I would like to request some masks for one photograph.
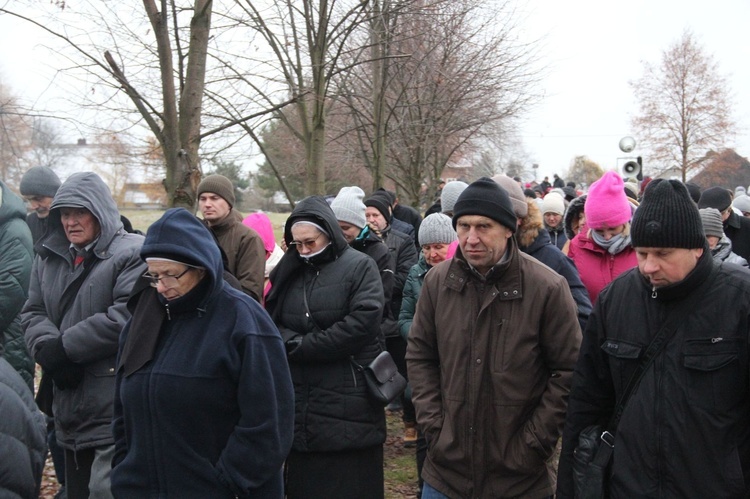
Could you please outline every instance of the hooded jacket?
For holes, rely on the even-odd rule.
[[[587,319],[592,310],[592,306],[586,289],[582,282],[575,264],[565,254],[552,244],[548,232],[543,227],[540,210],[533,200],[527,200],[528,210],[527,216],[523,218],[516,232],[516,237],[519,243],[519,249],[525,253],[535,258],[565,278],[577,307],[579,324],[583,332],[585,328]]]
[[[186,295],[170,301],[165,300],[150,286],[131,301],[133,315],[120,338],[113,427],[116,449],[112,474],[112,490],[116,497],[128,498],[157,497],[281,497],[283,493],[281,466],[291,446],[293,423],[293,391],[281,337],[267,314],[256,301],[224,282],[221,256],[211,235],[191,213],[183,209],[170,209],[150,227],[141,253],[141,257],[160,256],[206,268],[205,277]]]
[[[410,332],[406,357],[414,404],[418,420],[429,446],[422,476],[427,483],[449,497],[544,497],[553,494],[554,477],[550,458],[561,433],[570,385],[581,336],[576,316],[576,307],[563,278],[533,258],[518,251],[514,238],[509,238],[506,256],[483,279],[471,269],[459,249],[453,259],[441,262],[426,274]]]
[[[725,234],[711,251],[711,253],[716,261],[720,262],[733,263],[741,266],[748,267],[748,262],[743,258],[732,251],[732,242]]]
[[[385,439],[385,418],[382,405],[369,396],[364,376],[353,364],[367,365],[382,351],[385,343],[380,328],[384,304],[384,295],[380,275],[373,259],[349,247],[333,212],[322,197],[312,196],[299,202],[287,221],[284,236],[289,249],[271,274],[272,289],[267,298],[267,308],[288,345],[299,344],[287,353],[295,392],[295,425],[293,450],[300,452],[331,452],[364,448],[382,444]],[[330,235],[330,244],[324,251],[307,261],[303,261],[292,242],[291,226],[299,219],[314,221]]]
[[[33,258],[33,247],[31,233],[25,221],[25,208],[22,200],[0,181],[0,356],[5,357],[8,361],[19,373],[31,389],[33,389],[34,363],[27,350],[21,325],[20,313],[27,298]]]
[[[606,424],[644,352],[670,312],[695,292],[698,298],[693,311],[681,312],[684,317],[649,367],[628,401],[617,428],[609,473],[608,497],[615,499],[637,497],[707,497],[740,498],[750,495],[750,378],[750,338],[748,334],[750,311],[750,273],[734,265],[715,264],[706,249],[696,268],[682,281],[655,290],[636,268],[624,273],[602,292],[587,325],[570,395],[559,469],[557,498],[573,498],[572,468],[573,454],[580,432],[589,425]]]
[[[34,261],[28,301],[22,310],[22,322],[29,351],[36,356],[44,342],[61,340],[68,359],[85,370],[83,378],[78,387],[61,390],[55,387],[53,404],[58,442],[66,449],[73,450],[110,445],[113,441],[110,425],[112,417],[115,365],[119,334],[130,316],[127,301],[134,284],[147,268],[138,255],[144,236],[124,232],[117,208],[108,188],[97,174],[86,172],[72,175],[60,187],[51,206],[49,231],[37,244],[37,255]],[[74,266],[74,259],[60,219],[60,207],[82,206],[92,213],[100,225],[100,233],[81,265]],[[71,303],[67,310],[62,310],[62,303]]]

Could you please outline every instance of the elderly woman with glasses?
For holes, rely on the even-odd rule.
[[[111,481],[115,498],[169,497],[283,497],[282,465],[291,445],[293,430],[293,392],[283,342],[272,320],[255,300],[228,285],[222,277],[223,268],[220,251],[208,229],[186,209],[170,209],[150,227],[140,253],[148,268],[129,305],[134,315],[121,333],[117,366],[114,421],[115,451]]]
[[[368,365],[385,347],[380,327],[384,301],[381,279],[374,260],[349,246],[334,214],[324,198],[315,196],[300,201],[286,222],[284,238],[289,249],[270,276],[272,287],[265,304],[284,338],[295,392],[295,428],[292,449],[286,461],[286,498],[382,498],[384,494],[383,473],[383,445],[385,438],[384,406],[368,395],[365,377],[354,365]]]

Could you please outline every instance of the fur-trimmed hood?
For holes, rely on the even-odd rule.
[[[526,198],[526,202],[528,206],[528,215],[522,219],[516,233],[516,237],[520,248],[524,248],[528,247],[536,240],[540,232],[544,228],[541,211],[536,201],[532,199]]]

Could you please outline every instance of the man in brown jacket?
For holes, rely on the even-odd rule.
[[[220,248],[226,256],[227,270],[239,281],[244,292],[260,302],[262,297],[264,281],[266,254],[262,239],[258,233],[242,223],[243,218],[241,214],[232,208],[235,202],[234,187],[232,183],[227,177],[217,174],[208,176],[198,185],[199,206],[204,222],[214,235]]]
[[[564,278],[519,250],[513,236],[517,220],[508,194],[489,178],[481,178],[464,189],[454,207],[453,223],[460,241],[455,257],[436,266],[426,275],[410,332],[406,359],[418,424],[428,440],[428,455],[422,474],[425,483],[422,498],[505,497],[551,497],[555,491],[554,470],[549,460],[560,436],[565,415],[567,397],[581,339],[574,301]]]

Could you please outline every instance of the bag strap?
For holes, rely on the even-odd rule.
[[[687,299],[675,307],[669,315],[657,334],[652,340],[635,371],[631,376],[620,400],[615,409],[607,427],[602,433],[601,440],[607,445],[600,445],[594,459],[594,464],[606,465],[614,447],[614,436],[625,407],[631,396],[639,385],[647,370],[654,360],[671,338],[680,324],[690,316],[689,312],[693,310],[699,299],[704,296],[700,289],[695,289]],[[706,286],[700,288],[709,289],[718,274],[714,271],[707,281]]]

